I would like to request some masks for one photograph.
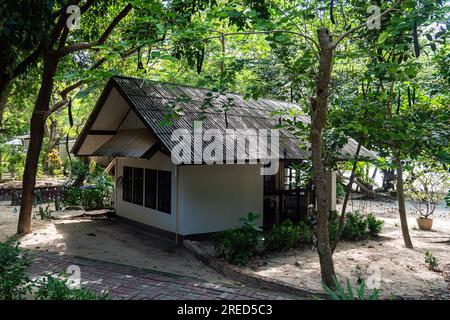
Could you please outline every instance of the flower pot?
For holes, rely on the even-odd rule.
[[[419,217],[421,218],[417,218],[417,222],[420,230],[428,231],[432,229],[433,220],[429,218],[425,218]]]

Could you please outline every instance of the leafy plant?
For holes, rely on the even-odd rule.
[[[71,186],[66,189],[64,193],[64,205],[68,206],[79,205],[81,204],[82,196],[82,189],[78,186]]]
[[[333,280],[336,289],[334,290],[329,287],[324,283],[322,283],[323,289],[328,293],[332,300],[379,300],[380,289],[374,288],[371,294],[366,297],[365,287],[365,281],[361,278],[360,284],[356,291],[356,295],[348,278],[346,278],[346,284],[347,288],[345,289],[343,285],[342,286],[334,275]]]
[[[31,291],[31,281],[27,273],[27,268],[31,265],[31,260],[29,256],[19,248],[19,243],[14,239],[11,238],[4,242],[0,242],[0,298],[5,300],[18,299],[22,299],[24,295]]]
[[[330,214],[328,222],[328,228],[330,241],[334,241],[334,239],[336,232],[338,228],[339,223],[339,219],[337,211],[332,211]]]
[[[362,239],[367,237],[368,233],[368,222],[363,215],[360,214],[358,210],[354,212],[348,212],[345,217],[346,219],[342,233],[344,239],[351,240],[357,240]]]
[[[439,264],[439,262],[437,258],[433,255],[431,251],[427,250],[425,253],[425,262],[427,265],[429,270],[435,270],[438,268]]]
[[[222,257],[227,261],[235,264],[242,265],[247,264],[249,259],[257,253],[258,244],[263,240],[262,229],[254,223],[258,218],[259,220],[260,215],[249,212],[247,218],[243,218],[239,219],[244,223],[241,227],[220,232],[213,235],[213,239],[215,248],[216,256]]]
[[[49,220],[53,219],[53,218],[50,212],[49,205],[48,205],[44,208],[43,206],[39,206],[39,215],[42,221],[43,220]]]
[[[100,296],[86,288],[70,288],[68,284],[69,279],[65,273],[62,273],[57,277],[50,275],[46,275],[37,282],[36,285],[38,289],[36,293],[36,299],[39,300],[104,300],[108,298],[108,292],[103,292]]]
[[[368,213],[365,218],[367,222],[368,230],[369,234],[372,236],[378,236],[382,229],[383,223],[384,225],[384,220],[376,218],[376,216],[372,213]]]
[[[309,221],[300,221],[299,223],[298,221],[297,227],[299,231],[300,237],[300,242],[307,243],[312,242],[314,238],[314,232],[311,226],[308,222]]]
[[[343,185],[341,183],[337,183],[336,186],[336,197],[338,198],[342,198],[345,194],[345,189]]]
[[[265,237],[264,241],[265,249],[269,251],[276,250],[287,250],[298,245],[301,238],[301,229],[290,220],[285,220],[279,225],[275,225],[271,230]]]

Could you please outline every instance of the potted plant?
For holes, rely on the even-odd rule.
[[[445,171],[433,170],[426,168],[419,167],[412,171],[407,181],[407,187],[408,191],[407,194],[410,198],[413,206],[419,214],[417,221],[419,229],[428,231],[432,229],[433,221],[430,217],[434,212],[437,205],[445,198],[445,192],[448,187],[448,173]]]

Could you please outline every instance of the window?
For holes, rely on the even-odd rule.
[[[158,192],[157,196],[158,200],[158,209],[156,210],[170,214],[171,212],[171,172],[167,171],[158,171]]]
[[[132,202],[132,195],[133,195],[132,191],[133,171],[131,167],[124,167],[123,170],[123,201]]]
[[[296,174],[296,170],[291,167],[285,167],[284,172],[284,188],[285,190],[289,190],[296,189],[297,185]]]
[[[140,168],[133,168],[133,203],[139,205],[143,205],[144,182],[144,169]]]
[[[123,169],[123,201],[130,202],[166,213],[171,214],[171,171],[161,171],[152,169],[134,168],[125,166]]]
[[[157,171],[152,169],[145,169],[145,206],[156,210],[157,192]]]

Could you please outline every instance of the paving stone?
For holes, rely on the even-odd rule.
[[[191,300],[242,299],[246,300],[253,299],[287,299],[291,298],[275,293],[268,293],[252,288],[234,287],[190,278],[186,278],[176,275],[164,274],[150,270],[139,269],[96,260],[90,260],[49,252],[34,251],[35,260],[30,268],[31,277],[41,276],[44,272],[63,271],[70,265],[78,265],[81,270],[82,283],[88,288],[99,293],[106,288],[109,292],[109,298],[113,300],[136,299],[136,300],[151,299],[171,300],[186,299]]]

